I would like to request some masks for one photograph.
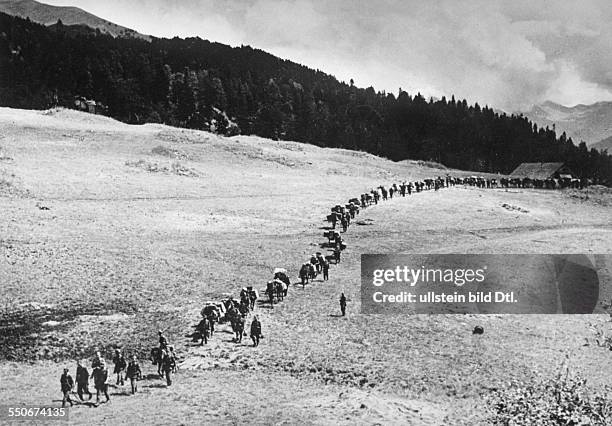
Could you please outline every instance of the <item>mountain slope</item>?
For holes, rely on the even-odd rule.
[[[38,2],[34,0],[0,0],[0,11],[7,14],[24,18],[28,18],[32,21],[49,26],[57,23],[58,19],[65,25],[83,25],[99,30],[104,33],[117,37],[132,37],[150,40],[150,36],[141,34],[131,29],[124,27],[103,19],[76,7],[62,7],[54,6]]]
[[[609,152],[612,152],[612,136],[610,136],[598,142],[597,142],[590,146],[601,151],[606,150]]]
[[[592,145],[608,137],[612,136],[612,102],[600,102],[590,105],[577,105],[573,107],[567,107],[548,101],[540,105],[536,105],[529,111],[523,113],[527,118],[536,123],[541,127],[555,127],[557,134],[564,132],[577,143],[583,141],[588,145]]]

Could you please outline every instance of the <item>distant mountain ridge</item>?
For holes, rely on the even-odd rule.
[[[547,101],[541,104],[534,106],[528,111],[522,114],[528,118],[539,126],[552,128],[554,126],[558,135],[564,132],[577,144],[583,140],[589,146],[593,146],[599,142],[612,136],[612,102],[600,102],[590,105],[586,105],[580,104],[573,107],[568,107]]]
[[[612,136],[609,137],[598,142],[590,146],[593,148],[597,149],[601,151],[607,150],[610,153],[612,153]]]
[[[71,26],[86,26],[94,29],[98,29],[102,32],[116,37],[137,38],[150,41],[152,37],[137,32],[129,28],[124,27],[103,19],[76,7],[66,7],[54,6],[38,2],[34,0],[0,0],[0,11],[9,15],[18,16],[22,18],[28,18],[34,22],[49,26],[55,25],[59,19],[64,25]]]

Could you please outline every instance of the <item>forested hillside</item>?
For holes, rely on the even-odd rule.
[[[334,77],[247,46],[237,48],[196,38],[143,40],[111,37],[97,31],[57,24],[48,28],[17,17],[0,14],[0,106],[41,109],[58,105],[72,107],[76,96],[94,100],[107,106],[108,115],[130,123],[161,122],[177,126],[212,130],[223,133],[255,134],[275,139],[287,139],[324,146],[363,150],[395,160],[410,158],[437,161],[451,167],[480,171],[508,173],[522,161],[565,161],[576,173],[607,183],[612,182],[612,157],[587,148],[582,142],[578,147],[563,134],[558,138],[553,130],[538,128],[522,116],[498,114],[493,109],[453,99],[427,100],[419,94],[377,92],[371,88],[357,88],[351,83],[338,82]]]

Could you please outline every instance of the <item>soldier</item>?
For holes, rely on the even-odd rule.
[[[324,258],[322,265],[323,276],[323,280],[326,281],[329,279],[329,262],[325,259]]]
[[[333,252],[335,261],[336,264],[340,263],[341,257],[341,251],[339,247],[339,245],[336,245]]]
[[[62,375],[60,379],[61,390],[63,394],[62,407],[65,407],[66,402],[68,402],[72,408],[73,404],[70,396],[70,392],[72,391],[74,384],[73,380],[69,373],[69,369],[65,368]]]
[[[203,317],[197,327],[197,331],[200,333],[201,339],[201,343],[202,347],[206,342],[207,345],[209,334],[209,322],[207,318],[208,317]]]
[[[344,294],[345,293],[342,293],[340,299],[340,306],[342,314],[342,316],[345,316],[346,308],[346,298]]]
[[[243,304],[247,305],[249,307],[250,305],[248,292],[246,287],[243,287],[240,293],[240,303]]]
[[[175,373],[177,372],[176,360],[177,358],[175,351],[174,353],[174,348],[171,344],[168,348],[169,348],[169,354],[171,358],[172,366],[172,372]]]
[[[172,386],[172,373],[176,368],[175,360],[172,352],[169,350],[164,352],[164,356],[162,362],[163,368],[166,378],[167,386]]]
[[[85,366],[84,367],[84,362],[78,361],[77,364],[76,376],[77,388],[77,393],[82,402],[83,400],[84,402],[83,395],[85,393],[89,394],[89,400],[91,400],[93,395],[88,389],[89,379],[89,373]]]
[[[245,316],[248,315],[250,307],[250,302],[247,300],[249,299],[243,298],[245,299],[241,299],[238,309],[239,313]]]
[[[348,223],[345,216],[342,216],[341,220],[341,224],[342,226],[343,232],[346,232],[348,227]]]
[[[142,373],[139,364],[135,355],[133,355],[127,367],[126,374],[126,378],[130,379],[132,394],[135,394],[137,391],[137,381],[142,379]]]
[[[310,259],[310,263],[316,268],[315,270],[317,274],[320,272],[320,266],[316,255],[314,254],[313,254]]]
[[[102,356],[100,351],[97,351],[95,356],[92,361],[91,367],[94,369],[100,366],[103,360]]]
[[[218,314],[217,309],[211,309],[209,312],[207,319],[208,319],[210,332],[210,337],[212,337],[214,333],[215,329],[214,328],[215,321],[219,320],[218,319]]]
[[[340,233],[334,231],[333,238],[334,244],[337,244],[337,242],[342,240]]]
[[[268,294],[270,306],[273,308],[274,301],[275,285],[273,281],[268,281],[266,285],[266,293]]]
[[[318,264],[318,273],[322,271],[323,270],[323,266],[325,262],[325,258],[323,256],[321,252],[317,252],[316,255],[317,260]]]
[[[248,297],[250,309],[251,311],[254,310],[256,299],[257,301],[258,296],[257,292],[254,290],[252,286],[249,286],[247,289],[248,293]]]
[[[92,373],[92,376],[94,380],[94,384],[96,389],[96,404],[99,404],[100,400],[100,393],[104,394],[106,398],[107,403],[110,399],[108,392],[108,386],[106,382],[108,378],[108,371],[105,362],[102,358],[100,365],[95,368]]]
[[[341,235],[338,235],[338,236],[335,241],[336,247],[338,247],[341,251],[342,249],[343,241]]]
[[[116,348],[115,353],[113,358],[114,366],[114,373],[117,374],[117,380],[116,384],[123,386],[124,382],[123,374],[122,374],[126,367],[126,362],[124,357],[120,350]]]
[[[261,324],[259,321],[257,316],[255,316],[251,324],[251,329],[250,333],[254,344],[253,346],[256,347],[260,344],[259,343],[261,336]]]
[[[238,315],[234,318],[233,322],[232,327],[235,333],[235,339],[236,343],[241,343],[244,331],[245,325],[245,321],[243,316],[242,315]]]
[[[159,337],[159,341],[160,349],[162,350],[166,350],[168,345],[168,342],[166,338],[163,334],[162,330],[159,330],[158,333]]]

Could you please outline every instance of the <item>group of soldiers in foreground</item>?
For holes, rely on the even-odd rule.
[[[77,394],[81,402],[85,402],[84,395],[89,395],[87,401],[91,400],[93,396],[89,389],[89,380],[93,379],[96,392],[96,406],[100,404],[100,396],[105,395],[106,403],[111,400],[108,392],[109,384],[109,372],[106,361],[101,352],[97,351],[91,362],[91,376],[86,366],[87,362],[83,360],[77,361],[76,378]],[[116,376],[116,386],[125,386],[126,379],[130,381],[132,395],[138,392],[138,381],[143,379],[141,367],[136,355],[131,355],[128,362],[120,349],[115,349],[114,355],[112,359],[114,366],[113,372]],[[172,384],[172,373],[176,373],[176,356],[173,346],[168,344],[167,339],[159,329],[159,347],[154,349],[151,353],[157,353],[158,357],[152,357],[153,362],[158,364],[158,373],[161,378],[165,375],[168,387]],[[71,407],[74,403],[71,397],[74,389],[75,382],[69,373],[69,369],[65,368],[60,379],[61,392],[63,393],[62,405],[64,408],[67,402]]]
[[[108,393],[108,382],[109,374],[106,362],[100,351],[98,351],[92,361],[91,366],[92,371],[91,376],[86,366],[86,360],[77,360],[76,375],[77,394],[81,402],[85,402],[84,395],[89,395],[88,401],[92,399],[93,395],[89,389],[89,381],[91,377],[94,381],[94,387],[96,391],[96,405],[100,404],[100,398],[101,394],[105,396],[106,402],[110,401],[110,397]],[[138,389],[138,380],[142,379],[142,372],[136,355],[131,356],[129,362],[126,361],[121,351],[117,349],[113,358],[114,369],[113,373],[117,375],[117,380],[116,385],[124,386],[126,378],[130,380],[132,394],[136,393]],[[69,372],[69,368],[64,368],[63,373],[60,379],[61,392],[63,393],[62,405],[64,408],[67,402],[72,406],[74,402],[71,398],[75,383]]]

